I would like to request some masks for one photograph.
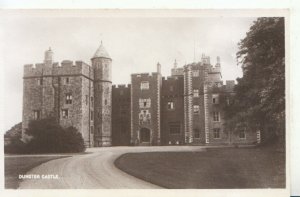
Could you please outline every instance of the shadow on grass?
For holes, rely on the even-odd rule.
[[[132,153],[124,154],[115,161],[116,166],[127,173],[141,179],[166,188],[179,189],[190,188],[205,189],[209,189],[260,188],[285,188],[285,156],[284,152],[279,152],[271,148],[259,147],[253,148],[237,148],[209,149],[204,152],[162,152],[140,153]]]

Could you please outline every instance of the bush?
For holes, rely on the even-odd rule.
[[[54,118],[46,118],[48,119],[35,120],[30,122],[27,131],[26,129],[26,134],[32,139],[26,144],[26,148],[28,153],[64,153],[77,152],[81,152],[85,151],[84,141],[81,134],[77,130],[77,129],[73,127],[63,128],[58,124]]]
[[[10,143],[9,144],[4,146],[4,153],[13,154],[22,154],[27,153],[27,150],[26,145],[23,141],[22,142],[20,138],[12,138]]]

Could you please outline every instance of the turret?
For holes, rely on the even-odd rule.
[[[44,63],[47,64],[52,64],[53,60],[53,53],[50,47],[49,48],[46,52],[45,50]]]
[[[216,67],[221,67],[220,62],[220,57],[218,55],[216,59],[217,59]]]
[[[94,111],[95,117],[94,121],[95,129],[94,141],[95,146],[111,146],[111,95],[112,91],[111,72],[111,68],[112,60],[108,53],[104,47],[101,40],[101,43],[91,60],[94,71]]]

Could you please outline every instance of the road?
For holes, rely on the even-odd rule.
[[[114,162],[116,158],[125,153],[144,152],[187,151],[202,151],[206,149],[196,146],[166,146],[162,147],[111,147],[93,148],[86,150],[91,154],[75,155],[70,157],[49,161],[38,166],[27,172],[27,175],[38,175],[41,177],[37,179],[24,179],[21,183],[19,188],[22,189],[123,189],[159,189],[160,187],[134,177],[122,171],[115,167]],[[58,179],[43,179],[41,175],[58,175]]]

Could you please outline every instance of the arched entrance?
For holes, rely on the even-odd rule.
[[[149,143],[150,141],[150,130],[147,128],[141,128],[140,131],[140,141],[141,143],[145,142]]]

